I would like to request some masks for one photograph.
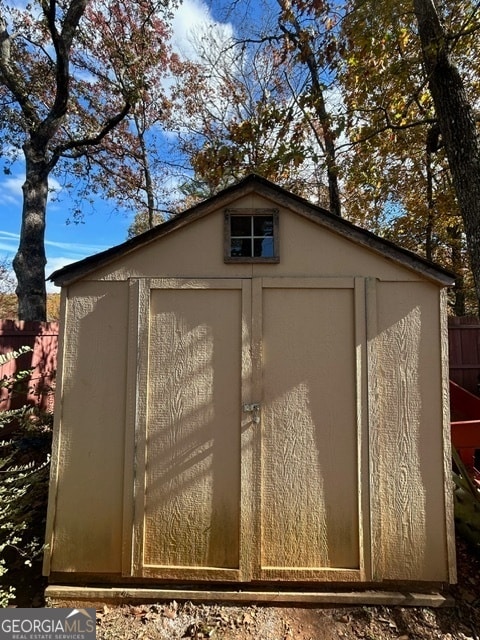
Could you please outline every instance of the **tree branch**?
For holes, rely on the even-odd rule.
[[[88,146],[95,146],[101,143],[104,138],[124,119],[131,109],[131,105],[128,101],[121,111],[113,117],[108,120],[97,135],[77,140],[73,140],[57,147],[56,148],[49,163],[49,168],[52,169],[57,163],[61,156],[65,154],[66,152],[76,150],[76,153],[69,154],[69,157],[74,158],[86,155],[84,148]]]
[[[37,126],[40,122],[34,106],[29,97],[29,92],[23,80],[23,76],[16,68],[11,57],[11,37],[7,30],[6,21],[3,15],[0,15],[0,80],[8,89],[12,94],[19,105],[28,123],[33,127]]]
[[[446,40],[451,41],[457,41],[461,38],[466,36],[471,35],[479,31],[480,29],[480,24],[478,24],[466,29],[464,29],[453,34],[446,35]]]
[[[55,73],[56,77],[54,102],[48,114],[39,127],[38,134],[44,140],[50,138],[67,112],[70,91],[69,61],[71,45],[81,18],[85,11],[88,0],[72,0],[64,17],[62,30],[59,34],[56,23],[57,17],[56,10],[58,5],[56,0],[42,0],[42,9],[46,18],[56,55]]]
[[[438,121],[434,118],[426,118],[422,120],[418,120],[401,125],[396,125],[391,122],[387,110],[382,108],[376,108],[378,109],[362,110],[366,113],[371,113],[377,111],[382,111],[385,117],[386,125],[376,129],[369,134],[351,141],[351,142],[340,145],[336,148],[339,151],[346,148],[350,148],[352,145],[361,144],[370,140],[382,133],[386,131],[398,131],[407,130],[416,127],[428,125],[436,126]]]
[[[474,33],[480,29],[480,25],[479,24],[469,27],[468,26],[475,18],[478,13],[480,9],[480,2],[477,2],[476,6],[472,10],[470,15],[465,18],[462,25],[458,31],[452,34],[447,34],[446,37],[449,40],[457,40],[464,36],[470,35]]]
[[[68,8],[63,24],[61,36],[66,48],[69,53],[80,21],[86,9],[89,0],[72,0]],[[55,2],[57,0],[51,0],[51,2]]]

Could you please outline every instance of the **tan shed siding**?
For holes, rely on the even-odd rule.
[[[59,325],[59,337],[57,359],[57,382],[55,392],[55,397],[56,409],[54,413],[54,436],[52,444],[47,517],[46,522],[45,543],[46,547],[43,562],[43,575],[50,575],[56,512],[56,500],[58,485],[58,480],[61,458],[61,441],[60,432],[61,418],[63,411],[61,399],[61,381],[63,378],[63,362],[66,343],[67,305],[67,289],[61,289],[61,316],[63,320]]]
[[[446,581],[449,577],[446,558],[445,509],[443,471],[443,408],[441,377],[440,324],[438,316],[439,289],[426,283],[379,283],[377,285],[377,334],[373,341],[370,366],[372,401],[376,407],[371,426],[372,520],[372,548],[374,579]]]
[[[69,290],[66,334],[68,343],[63,366],[61,440],[61,456],[59,461],[57,504],[51,571],[104,572],[119,572],[121,568],[122,493],[124,445],[126,351],[128,307],[126,283],[102,283],[80,282]]]
[[[305,276],[317,275],[322,277],[357,276],[369,277],[374,276],[384,280],[418,281],[419,275],[379,255],[286,209],[280,209],[279,233],[280,253],[280,262],[276,264],[225,264],[223,260],[224,250],[224,212],[221,210],[173,232],[89,275],[88,280],[124,280],[130,277],[198,277]],[[237,201],[231,208],[266,208],[274,206],[270,200],[250,196]]]
[[[243,277],[250,277],[252,273],[252,264],[224,264],[224,214],[221,210],[161,238],[133,253],[127,255],[88,276],[89,279],[123,280],[132,277]],[[255,207],[250,196],[241,205]]]
[[[396,261],[361,244],[320,225],[267,194],[250,194],[228,201],[228,209],[279,208],[280,263],[276,264],[224,264],[224,209],[217,204],[183,225],[95,270],[63,291],[65,346],[57,395],[56,431],[48,528],[53,543],[44,568],[56,574],[110,574],[167,581],[272,582],[447,581],[454,576],[451,498],[449,491],[449,454],[446,387],[446,328],[439,314],[441,293],[431,274]]]
[[[308,220],[284,210],[280,218],[280,264],[276,266],[272,275],[319,275],[323,277],[357,276],[368,277],[374,275],[381,280],[419,280],[418,274],[394,263],[355,243]],[[266,271],[265,266],[255,265],[254,275],[260,275],[261,270]]]
[[[144,561],[146,565],[233,568],[239,568],[240,442],[241,366],[241,289],[231,290],[185,289],[169,290],[152,290],[150,326],[146,472]]]
[[[327,568],[359,569],[357,450],[355,391],[355,362],[353,289],[276,289],[265,289],[263,317],[265,331],[263,345],[264,370],[263,381],[264,416],[263,420],[262,563],[264,567],[283,567],[312,569]]]

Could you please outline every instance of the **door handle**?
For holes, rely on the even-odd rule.
[[[249,412],[253,413],[253,416],[252,421],[256,424],[260,423],[260,409],[261,407],[259,403],[246,403],[242,405],[242,408],[244,412]]]

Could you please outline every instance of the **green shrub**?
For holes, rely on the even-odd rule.
[[[39,575],[39,565],[44,545],[46,510],[48,490],[53,414],[41,411],[38,407],[26,404],[17,409],[2,409],[0,403],[0,606],[5,607],[15,596],[15,584],[20,573],[25,584],[33,582]],[[25,394],[31,371],[21,371],[0,381],[0,388],[6,389],[8,398],[12,398],[17,394]],[[19,351],[0,356],[0,365],[31,350],[29,347],[22,347]],[[52,389],[34,389],[34,393],[51,393]],[[7,403],[4,397],[3,406]]]
[[[480,558],[480,488],[476,486],[471,478],[456,449],[452,446],[454,490],[454,509],[456,530],[460,534],[467,544],[472,552]]]

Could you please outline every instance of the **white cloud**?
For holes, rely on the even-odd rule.
[[[75,261],[70,257],[64,256],[66,257],[61,257],[49,258],[46,267],[46,279],[55,271]],[[60,293],[60,287],[55,286],[54,283],[47,280],[46,287],[47,293]],[[9,274],[14,282],[16,282],[16,277],[13,269],[9,270]],[[0,245],[0,253],[2,250],[1,243]]]
[[[52,244],[56,246],[63,246],[69,249],[74,249],[70,255],[58,257],[49,257],[46,268],[46,278],[56,270],[88,255],[92,247],[87,245],[80,245],[80,247],[69,245],[65,243],[49,243],[47,240],[46,244]],[[9,260],[13,259],[14,255],[18,249],[19,235],[11,232],[0,230],[0,257],[6,256]],[[59,292],[59,288],[54,286],[52,282],[47,282],[47,292]],[[10,272],[11,277],[16,280],[13,268]],[[102,250],[97,245],[96,250]]]
[[[0,196],[5,203],[10,203],[15,204],[21,202],[23,196],[22,189],[22,185],[24,181],[24,177],[18,175],[14,176],[9,176],[3,179],[1,183],[2,188],[0,192]]]
[[[47,280],[46,285],[46,290],[47,294],[52,293],[60,293],[61,289],[60,287],[53,285],[55,284]]]
[[[23,197],[22,186],[25,181],[25,174],[15,174],[13,175],[4,177],[0,182],[0,200],[5,204],[20,205]],[[62,188],[59,182],[56,179],[49,177],[49,200],[51,194],[60,192]]]
[[[182,57],[190,59],[195,59],[196,55],[192,40],[196,34],[215,28],[221,28],[223,34],[225,39],[233,36],[233,26],[229,23],[220,23],[213,18],[207,5],[200,0],[184,0],[175,13],[175,17],[173,21],[173,36],[172,41],[173,47]]]
[[[49,258],[47,264],[46,273],[47,271],[47,277],[52,273],[72,263],[71,257],[67,256],[58,256],[60,257]]]
[[[11,232],[0,230],[0,254],[4,253],[13,255],[16,251],[18,247],[19,239],[19,235]]]
[[[69,262],[73,262],[105,250],[111,246],[109,245],[85,244],[66,242],[51,241],[47,239],[45,242],[46,247],[52,247],[63,250],[67,253]]]
[[[62,190],[61,184],[54,178],[53,179],[50,175],[49,180],[49,191],[52,192],[52,191],[56,193]]]
[[[105,250],[110,246],[103,245],[60,242],[46,240],[45,243],[48,259],[46,269],[47,275],[60,268],[89,256]],[[18,234],[0,230],[0,256],[5,255],[12,260],[18,248],[19,238]],[[60,249],[61,255],[53,256],[49,255],[48,246],[56,250],[58,255]]]
[[[19,239],[19,234],[7,231],[1,230],[0,231],[0,238],[3,238],[7,240],[11,239],[12,240],[18,241]]]
[[[46,269],[46,277],[49,278],[51,274],[57,270],[62,268],[73,262],[72,258],[67,256],[58,256],[60,257],[48,258]],[[47,292],[50,293],[59,293],[60,289],[59,287],[55,286],[53,282],[47,280],[46,284]]]

